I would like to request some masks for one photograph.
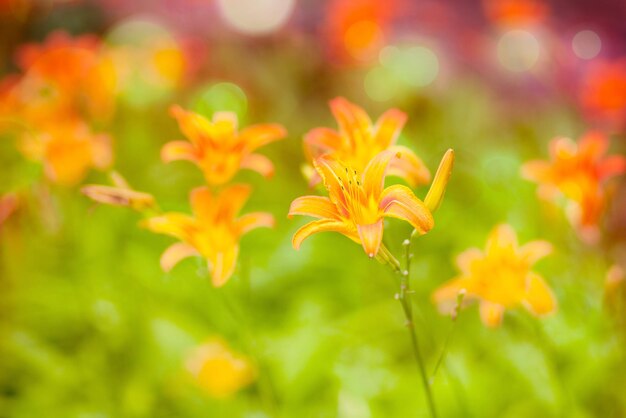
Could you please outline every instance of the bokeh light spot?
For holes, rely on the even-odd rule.
[[[365,61],[374,58],[383,44],[384,36],[382,30],[378,24],[372,21],[364,20],[352,24],[346,31],[344,38],[344,43],[347,51],[356,59]]]
[[[193,103],[193,109],[210,119],[216,111],[231,111],[236,113],[240,121],[243,120],[246,114],[248,104],[246,94],[238,85],[228,82],[222,82],[209,85],[199,91]]]
[[[537,39],[534,35],[527,31],[517,29],[506,32],[500,39],[498,43],[497,50],[498,59],[503,66],[510,71],[519,72],[530,70],[538,61],[540,54],[540,45]]]
[[[575,34],[572,41],[572,48],[577,57],[583,59],[591,59],[597,56],[601,49],[602,42],[598,34],[590,30],[584,30]]]
[[[293,11],[296,0],[218,0],[217,3],[221,14],[226,23],[238,32],[251,35],[261,35],[270,33],[279,29],[287,22]]]
[[[400,80],[404,83],[416,87],[423,87],[428,85],[435,80],[439,72],[439,61],[435,53],[429,48],[422,46],[399,47],[393,46],[388,46],[383,49],[379,55],[379,59],[382,65],[387,68]]]

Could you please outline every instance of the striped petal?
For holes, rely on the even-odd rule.
[[[161,267],[165,272],[169,272],[174,266],[184,259],[193,256],[198,256],[200,255],[196,249],[187,243],[179,242],[172,245],[165,250],[160,259],[160,263]]]
[[[254,229],[262,227],[273,228],[275,225],[274,217],[271,214],[263,212],[254,212],[243,215],[237,220],[236,225],[240,235],[246,234],[248,232]]]
[[[374,142],[382,148],[385,149],[392,145],[396,142],[399,135],[407,120],[407,114],[397,109],[390,109],[380,116],[374,128]]]
[[[381,244],[383,235],[383,221],[382,219],[377,222],[372,224],[364,225],[357,225],[357,230],[363,247],[367,255],[371,258],[375,257],[377,254]]]
[[[167,143],[162,147],[161,152],[161,158],[163,162],[167,163],[178,160],[197,161],[195,149],[192,143],[185,141],[172,141]]]
[[[317,218],[339,220],[339,215],[336,206],[329,198],[320,196],[304,196],[297,198],[291,203],[288,216],[299,215],[309,216]]]
[[[372,122],[366,112],[358,106],[341,97],[330,100],[330,108],[339,126],[341,132],[345,138],[349,141],[346,145],[353,148],[358,146],[362,146],[365,141],[365,135],[371,135]]]
[[[175,105],[170,108],[170,114],[177,120],[180,129],[184,136],[188,139],[195,145],[201,144],[209,139],[212,128],[212,123],[202,116],[185,110],[179,106]]]
[[[448,149],[444,155],[436,172],[435,177],[427,194],[424,201],[426,206],[431,212],[435,212],[439,207],[443,199],[448,182],[453,168],[455,155],[453,149]]]
[[[367,165],[362,175],[362,181],[364,190],[367,196],[375,200],[379,199],[383,190],[385,177],[388,165],[393,158],[398,158],[398,155],[388,151],[383,151],[375,156]]]
[[[294,235],[292,239],[292,245],[297,250],[299,249],[303,241],[314,233],[330,231],[338,232],[357,242],[360,242],[358,235],[343,222],[326,219],[321,219],[309,223],[300,228]]]
[[[434,220],[431,213],[422,201],[419,200],[408,187],[401,185],[394,185],[385,189],[382,193],[380,206],[385,216],[404,220],[408,222],[421,234],[425,233],[434,227]]]
[[[540,275],[531,272],[529,275],[526,296],[523,302],[527,309],[536,315],[547,315],[554,312],[556,310],[557,304],[556,300],[551,290]]]
[[[304,140],[305,144],[310,148],[315,158],[318,151],[330,151],[338,149],[341,147],[341,136],[335,131],[331,129],[323,127],[313,129],[306,134],[305,133]]]
[[[249,154],[244,156],[241,162],[241,168],[247,169],[258,172],[258,173],[267,178],[273,177],[274,172],[274,168],[273,164],[270,159],[263,155],[259,154]]]

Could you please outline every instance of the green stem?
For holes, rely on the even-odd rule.
[[[437,414],[432,394],[428,380],[424,361],[420,351],[418,339],[413,320],[413,314],[412,305],[408,295],[411,293],[409,280],[410,266],[410,240],[406,240],[403,244],[405,248],[406,262],[404,272],[402,269],[400,263],[383,244],[381,247],[382,256],[396,273],[400,274],[400,291],[396,296],[402,307],[405,317],[405,324],[409,332],[413,354],[418,365],[431,417],[436,418]]]

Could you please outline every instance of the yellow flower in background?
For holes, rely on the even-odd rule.
[[[428,232],[435,224],[430,211],[422,201],[418,199],[408,187],[401,185],[395,185],[384,188],[384,184],[387,168],[394,159],[401,159],[401,154],[385,151],[377,155],[371,160],[362,173],[331,156],[323,156],[314,161],[315,167],[328,191],[329,197],[315,196],[305,196],[295,199],[290,206],[289,216],[302,215],[320,218],[301,227],[294,235],[292,242],[295,249],[299,249],[302,241],[314,233],[328,231],[336,231],[361,244],[370,258],[376,256],[381,245],[383,234],[383,218],[388,217],[398,218],[407,221],[421,234]]]
[[[407,119],[406,114],[397,109],[390,109],[382,115],[374,125],[366,112],[360,107],[341,97],[331,100],[330,105],[331,110],[339,126],[339,131],[322,127],[313,129],[305,135],[304,140],[305,150],[309,157],[313,161],[323,155],[331,155],[359,172],[363,172],[370,161],[381,152],[387,150],[400,155],[389,164],[388,175],[397,176],[404,179],[413,187],[422,184],[427,184],[430,180],[430,172],[413,151],[406,147],[395,144],[400,133]],[[317,183],[320,179],[315,173],[311,180],[313,184]]]
[[[186,367],[193,376],[198,385],[210,396],[217,399],[229,397],[250,384],[255,380],[257,372],[250,359],[232,350],[224,340],[216,337],[196,348],[189,356],[186,363]]]
[[[223,190],[219,195],[214,195],[207,187],[200,187],[193,190],[189,196],[194,216],[178,213],[168,213],[147,219],[144,226],[154,232],[165,234],[178,238],[181,242],[173,244],[161,256],[161,267],[168,272],[182,259],[192,256],[201,256],[207,259],[213,285],[217,287],[224,285],[234,272],[239,251],[239,241],[242,235],[256,228],[263,227],[273,227],[274,220],[271,214],[260,212],[249,213],[237,218],[237,215],[247,200],[252,189],[246,185],[233,185]]]
[[[606,181],[610,178],[626,172],[626,159],[622,156],[605,156],[609,143],[607,136],[599,132],[591,131],[584,135],[577,144],[568,138],[555,138],[550,143],[550,161],[535,160],[525,163],[522,168],[523,177],[538,184],[538,194],[544,199],[555,199],[560,193],[576,205],[572,217],[575,224],[584,227],[597,227],[606,204],[607,194],[605,188]]]
[[[212,185],[222,185],[231,180],[240,169],[248,169],[256,171],[266,177],[270,177],[274,171],[273,163],[266,157],[253,151],[267,144],[281,139],[286,136],[286,130],[278,124],[260,124],[251,126],[238,132],[236,113],[229,112],[216,112],[211,122],[199,114],[187,111],[178,106],[172,106],[171,113],[176,118],[183,134],[189,141],[175,141],[165,144],[161,153],[163,161],[187,160],[196,164],[202,171],[208,183]]]
[[[46,176],[54,182],[63,185],[73,185],[79,183],[86,175],[90,168],[104,169],[110,166],[112,162],[112,154],[110,136],[103,134],[96,134],[84,123],[79,120],[59,120],[58,122],[49,126],[45,131],[37,132],[23,137],[19,147],[22,153],[27,157],[35,161],[43,162]]]
[[[442,312],[449,313],[454,309],[459,292],[465,290],[465,300],[478,300],[480,304],[480,315],[484,324],[491,327],[497,326],[501,323],[504,311],[522,305],[530,312],[538,316],[550,314],[556,310],[557,303],[551,290],[540,275],[532,271],[532,267],[538,260],[551,253],[552,245],[545,241],[532,241],[522,246],[518,245],[515,231],[508,225],[499,225],[489,234],[484,252],[477,248],[468,249],[457,257],[456,263],[460,271],[460,275],[437,289],[432,296],[433,301],[437,304]]]

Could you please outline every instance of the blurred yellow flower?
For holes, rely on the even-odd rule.
[[[112,159],[111,141],[108,135],[93,133],[86,124],[78,120],[59,120],[58,122],[47,127],[45,131],[37,132],[23,137],[19,148],[24,155],[33,160],[43,162],[46,175],[50,180],[63,185],[73,185],[79,183],[85,176],[90,168],[104,169],[111,165]]]
[[[236,114],[231,112],[217,112],[213,117],[213,122],[198,114],[187,111],[178,106],[172,106],[171,113],[176,118],[183,134],[191,142],[183,141],[175,141],[165,144],[162,150],[162,159],[166,162],[177,160],[187,160],[196,164],[202,171],[208,183],[214,185],[226,184],[242,168],[256,171],[266,177],[270,177],[274,170],[272,162],[266,157],[260,154],[254,153],[256,149],[269,143],[281,139],[286,136],[286,130],[278,124],[261,124],[251,126],[238,132]]]
[[[606,180],[613,176],[624,173],[626,169],[626,159],[622,156],[605,156],[609,144],[607,136],[599,132],[591,131],[584,135],[577,144],[568,138],[554,138],[550,144],[550,161],[530,161],[522,166],[522,176],[539,184],[538,193],[542,198],[553,199],[560,193],[576,204],[574,224],[584,227],[593,227],[597,226],[606,204],[606,193],[604,186]]]
[[[339,125],[339,131],[322,127],[311,130],[304,137],[305,152],[312,161],[323,155],[331,155],[359,172],[363,172],[368,163],[379,153],[386,150],[396,153],[400,156],[389,163],[388,175],[401,177],[413,187],[430,182],[430,174],[428,169],[412,150],[395,144],[402,128],[407,120],[406,114],[397,109],[391,109],[381,115],[375,126],[363,109],[343,98],[339,97],[331,100],[330,105],[331,110]],[[316,174],[310,179],[313,184],[317,183],[320,179]]]
[[[273,227],[274,219],[269,213],[255,212],[236,217],[248,198],[252,188],[246,185],[233,185],[226,188],[215,197],[207,187],[200,187],[191,191],[190,198],[194,216],[178,213],[168,213],[145,220],[144,226],[154,232],[170,235],[182,241],[171,246],[161,256],[161,266],[167,272],[183,259],[192,256],[201,256],[207,259],[213,285],[217,287],[224,285],[234,272],[239,251],[239,241],[242,235],[258,227]]]
[[[480,300],[480,315],[484,324],[491,327],[497,326],[501,323],[504,310],[523,305],[534,315],[545,315],[554,312],[558,306],[552,292],[541,276],[531,270],[533,264],[551,252],[553,247],[547,241],[533,241],[518,247],[516,232],[508,225],[499,225],[490,233],[484,252],[477,248],[469,249],[459,255],[456,262],[461,274],[439,288],[433,293],[432,298],[442,312],[449,313],[454,309],[459,292],[465,290],[465,300]]]
[[[196,348],[187,359],[186,366],[195,379],[198,385],[210,396],[214,398],[226,398],[252,383],[255,379],[257,372],[251,361],[246,357],[233,351],[224,340],[216,337]]]
[[[408,187],[401,185],[395,185],[384,188],[384,181],[388,165],[395,159],[401,159],[401,154],[389,151],[384,151],[375,156],[361,173],[351,166],[332,156],[322,156],[314,161],[315,167],[329,193],[329,197],[315,196],[305,196],[297,198],[292,202],[288,216],[297,215],[311,216],[319,219],[306,224],[295,233],[292,240],[294,248],[298,249],[303,241],[313,233],[325,231],[336,231],[361,244],[368,256],[373,257],[377,255],[382,242],[384,217],[393,217],[407,221],[420,233],[426,233],[435,225],[431,212],[422,201],[418,199]]]

